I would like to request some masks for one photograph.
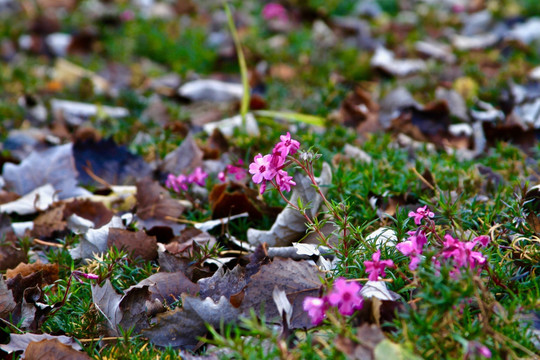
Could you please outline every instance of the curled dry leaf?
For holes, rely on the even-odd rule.
[[[113,212],[106,207],[102,202],[98,202],[92,201],[88,199],[77,199],[65,203],[64,214],[64,218],[67,219],[73,214],[74,214],[88,220],[92,221],[95,227],[95,228],[99,228],[111,221],[113,214]]]
[[[8,316],[15,308],[17,304],[14,299],[12,291],[8,288],[2,276],[0,279],[0,318],[4,318]]]
[[[121,336],[119,327],[125,330],[133,328],[133,334],[138,334],[141,330],[149,327],[148,317],[146,311],[146,302],[150,299],[149,284],[140,284],[130,287],[122,295],[117,293],[108,279],[103,286],[92,284],[92,298],[95,305],[102,314],[106,317],[108,325],[109,333],[113,336]]]
[[[166,301],[169,305],[181,298],[181,294],[186,293],[192,295],[196,295],[199,291],[199,285],[194,283],[181,272],[167,273],[163,272],[159,272],[139,282],[138,286],[149,285],[150,301],[157,300],[161,302]]]
[[[6,272],[6,278],[9,279],[15,278],[19,274],[24,277],[32,274],[37,272],[41,272],[43,284],[54,284],[55,281],[58,280],[59,270],[58,264],[44,264],[39,260],[32,264],[20,263],[15,269],[8,269]]]
[[[15,232],[7,232],[4,236],[5,236],[4,240],[0,247],[0,270],[4,270],[16,267],[19,263],[28,261],[28,257],[25,250],[17,246],[19,241],[14,233]],[[14,223],[12,226],[16,224]]]
[[[173,151],[165,156],[162,164],[160,165],[159,170],[164,174],[173,173],[171,174],[178,175],[190,169],[192,169],[202,165],[203,155],[203,151],[198,146],[192,136],[189,136],[185,139],[184,139],[181,145]]]
[[[305,234],[307,227],[305,223],[306,219],[296,210],[286,207],[278,216],[270,230],[266,231],[252,229],[248,229],[247,235],[249,243],[254,245],[266,242],[270,246],[289,246]],[[322,201],[321,197],[314,188],[309,178],[296,174],[295,179],[297,185],[295,186],[290,200],[293,204],[297,204],[300,197],[303,204],[309,204],[310,208],[306,212],[312,219],[317,213]],[[318,182],[324,194],[328,188],[325,186],[330,184],[332,180],[332,175],[330,167],[327,163],[323,163],[323,167]]]
[[[33,214],[39,211],[46,210],[49,206],[53,204],[56,198],[56,191],[50,183],[45,185],[41,186],[14,201],[0,205],[0,213],[16,213],[20,215],[26,215]]]
[[[54,235],[54,234],[58,234],[66,230],[67,223],[64,220],[64,213],[65,203],[59,203],[54,206],[38,216],[34,221],[34,225],[31,232],[32,236],[39,238],[48,238]]]

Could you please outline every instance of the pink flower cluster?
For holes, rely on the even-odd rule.
[[[291,139],[290,133],[288,131],[287,134],[279,136],[281,141],[274,147],[272,154],[265,155],[259,154],[254,157],[254,161],[249,166],[249,173],[253,175],[252,180],[257,184],[261,184],[260,193],[263,194],[266,188],[266,183],[269,181],[277,188],[281,191],[290,191],[292,186],[297,185],[283,168],[286,166],[286,159],[288,155],[293,155],[298,151],[300,144],[297,140]]]
[[[246,170],[243,168],[244,162],[240,159],[239,159],[236,165],[234,165],[228,164],[225,169],[225,170],[218,173],[218,178],[221,182],[225,182],[227,179],[229,175],[233,175],[235,181],[240,181],[245,178],[247,174]]]
[[[484,235],[476,237],[472,241],[464,242],[454,238],[449,233],[444,236],[443,248],[439,255],[433,259],[435,265],[440,267],[440,257],[446,260],[450,259],[451,263],[455,266],[452,272],[453,277],[457,276],[461,268],[478,269],[487,261],[481,252],[472,250],[479,244],[485,247],[489,244],[490,240],[488,236]],[[421,260],[421,257],[424,247],[428,243],[424,228],[420,228],[415,231],[408,232],[409,236],[408,240],[396,245],[396,248],[403,254],[411,259],[409,269],[412,271],[416,270]],[[416,212],[410,212],[409,216],[413,218],[418,226],[424,218],[431,218],[435,215],[425,206],[421,208],[418,208]]]
[[[473,269],[478,268],[486,262],[486,258],[479,251],[473,251],[473,248],[482,240],[483,242],[486,238],[478,237],[471,241],[465,242],[460,241],[447,234],[444,238],[445,240],[443,246],[442,256],[446,259],[452,259],[455,267],[454,271],[452,272],[453,276],[457,275],[460,268],[468,268]]]
[[[354,311],[362,308],[363,304],[363,298],[359,293],[361,286],[355,282],[349,282],[342,278],[338,278],[335,282],[332,292],[327,296],[321,298],[311,297],[306,297],[303,303],[303,307],[310,317],[313,325],[319,325],[324,319],[326,315],[326,311],[332,307],[337,307],[338,311],[343,315],[352,315]]]
[[[420,225],[423,218],[432,218],[434,217],[434,213],[428,209],[427,204],[426,206],[418,208],[415,212],[411,211],[408,215],[409,217],[413,217],[416,225]]]
[[[188,190],[189,185],[194,183],[200,186],[204,186],[206,179],[208,175],[201,167],[197,167],[191,174],[187,175],[181,174],[177,176],[169,174],[165,183],[166,187],[173,190],[178,193]]]
[[[379,276],[384,277],[386,276],[385,269],[387,267],[393,267],[394,265],[393,261],[389,259],[380,261],[381,252],[379,250],[372,255],[372,261],[363,261],[366,268],[366,271],[369,275],[369,281],[378,281]]]

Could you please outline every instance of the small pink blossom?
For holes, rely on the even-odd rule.
[[[300,144],[297,140],[291,139],[291,135],[288,131],[286,135],[281,135],[280,138],[281,141],[275,146],[274,151],[280,153],[282,158],[286,158],[290,153],[290,155],[294,155],[298,150],[300,146]]]
[[[478,267],[486,262],[485,257],[479,251],[473,251],[473,249],[477,244],[477,240],[466,242],[462,242],[454,238],[450,235],[446,233],[442,253],[444,258],[452,258],[456,267],[456,268],[467,267],[471,269]]]
[[[369,281],[378,281],[379,275],[384,278],[386,276],[385,269],[387,267],[393,267],[394,265],[393,261],[389,259],[380,261],[381,254],[379,250],[372,255],[372,261],[363,261],[366,268],[366,272],[369,273]]]
[[[187,178],[187,182],[190,183],[195,183],[200,186],[204,186],[205,185],[205,181],[208,176],[208,172],[207,174],[201,167],[197,167],[194,171],[194,172],[190,174]]]
[[[78,281],[82,283],[82,279],[81,281],[80,277],[83,277],[91,280],[95,280],[99,279],[99,276],[95,274],[89,273],[85,273],[81,271],[75,270],[72,273],[72,274]]]
[[[270,161],[271,163],[272,155],[266,155],[263,157],[260,153],[254,157],[254,162],[250,164],[249,169],[249,173],[253,174],[252,180],[257,184],[261,183],[264,180],[271,180],[275,175],[276,171],[271,165]]]
[[[289,176],[287,172],[283,170],[279,170],[276,175],[276,183],[278,186],[280,191],[290,191],[292,186],[296,185],[296,184],[292,179],[294,178],[291,176]]]
[[[469,356],[472,355],[479,355],[485,358],[491,358],[492,354],[488,347],[476,341],[471,341],[467,344],[469,348],[467,352]]]
[[[489,243],[491,240],[489,236],[485,235],[481,235],[473,239],[473,241],[477,241],[478,242],[484,247],[486,247]]]
[[[173,189],[173,190],[178,193],[182,191],[187,191],[188,189],[188,179],[185,175],[181,174],[177,176],[172,175],[174,174],[169,174],[165,183],[166,188]]]
[[[427,243],[427,239],[425,235],[422,231],[418,231],[418,233],[414,232],[409,232],[410,236],[407,241],[397,244],[396,247],[402,254],[411,258],[411,261],[408,268],[412,271],[416,270],[421,260],[421,255],[423,251],[423,246]]]
[[[273,3],[269,3],[263,8],[262,13],[263,18],[266,20],[279,19],[277,20],[287,21],[288,19],[287,12],[285,8],[279,3],[271,2]]]
[[[416,225],[420,225],[423,218],[432,218],[434,217],[434,213],[428,209],[427,204],[426,206],[418,208],[416,212],[410,211],[412,212],[409,212],[408,216],[414,218],[414,221]]]
[[[224,171],[220,171],[218,174],[218,177],[219,181],[224,182],[226,181],[226,175]]]
[[[355,282],[348,282],[343,278],[338,278],[334,284],[333,292],[328,296],[328,302],[333,306],[338,307],[339,312],[343,315],[352,315],[355,310],[362,308],[363,302],[363,298],[359,294],[361,287]]]
[[[309,296],[304,298],[303,305],[303,309],[307,312],[311,319],[313,325],[318,325],[322,322],[326,315],[325,313],[329,306],[326,298],[322,298],[310,297]]]

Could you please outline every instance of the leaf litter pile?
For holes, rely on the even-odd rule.
[[[540,130],[540,7],[536,1],[378,1],[374,0],[298,1],[204,1],[4,0],[0,2],[0,134],[1,138],[0,217],[0,269],[6,273],[0,280],[0,347],[3,358],[48,359],[97,359],[342,358],[359,359],[482,358],[536,358],[540,350],[540,176],[538,135]]]

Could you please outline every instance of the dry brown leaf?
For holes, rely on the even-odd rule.
[[[96,202],[86,199],[76,199],[66,203],[64,210],[64,219],[66,219],[73,214],[77,215],[93,222],[96,229],[101,227],[111,221],[113,214],[113,212],[105,207],[105,205],[101,202]]]
[[[182,293],[186,293],[192,295],[196,295],[199,291],[199,285],[194,283],[181,272],[167,273],[163,272],[159,272],[139,282],[138,286],[149,285],[150,301],[157,300],[161,302],[166,301],[169,305],[179,299]]]
[[[51,208],[50,208],[45,212],[39,215],[34,221],[34,226],[31,232],[32,236],[43,239],[44,238],[48,238],[54,235],[66,230],[66,223],[64,220],[64,213],[65,203],[59,203]]]
[[[42,275],[42,285],[50,284],[54,284],[55,281],[58,280],[59,269],[58,264],[44,264],[39,260],[34,263],[30,264],[20,263],[16,268],[12,269],[8,269],[6,272],[6,278],[9,279],[15,278],[19,274],[24,277],[25,277],[34,273],[41,271]]]
[[[25,359],[28,360],[92,360],[86,353],[78,351],[69,346],[62,343],[55,339],[46,339],[38,342],[33,341],[29,343],[24,353]]]
[[[8,344],[0,345],[0,348],[7,353],[11,353],[17,351],[24,351],[28,346],[32,342],[39,342],[43,340],[54,340],[60,343],[70,347],[75,350],[81,350],[81,347],[76,341],[69,337],[65,336],[55,336],[47,334],[40,334],[27,333],[23,334],[10,334],[10,341]]]
[[[137,193],[136,197],[137,201],[137,216],[144,220],[152,218],[162,219],[163,220],[167,218],[179,218],[185,208],[177,201],[171,198],[167,190],[163,188],[156,182],[147,178],[137,182]]]
[[[107,241],[107,247],[112,248],[114,245],[116,248],[125,250],[126,252],[134,257],[140,257],[145,260],[154,260],[157,256],[157,242],[155,236],[149,236],[143,231],[139,231],[135,232],[123,229],[111,228],[109,231]]]
[[[8,289],[2,275],[0,278],[0,318],[4,318],[10,314],[15,308],[17,304],[15,302],[12,291]]]

